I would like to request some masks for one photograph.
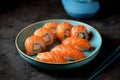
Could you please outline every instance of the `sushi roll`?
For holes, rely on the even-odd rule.
[[[41,38],[37,36],[32,35],[32,36],[27,37],[24,43],[25,47],[25,49],[28,55],[34,55],[38,53],[46,50],[46,46],[45,41]]]
[[[76,37],[68,37],[70,38],[67,38],[61,42],[63,43],[61,44],[65,45],[72,46],[80,50],[89,50],[91,46],[88,40],[82,38]]]
[[[58,23],[54,22],[48,22],[42,26],[45,28],[46,28],[50,29],[54,34],[56,40],[56,29],[58,25]]]
[[[65,59],[67,63],[68,60],[69,61],[73,61],[81,59],[85,56],[84,55],[82,52],[75,48],[71,46],[61,45],[59,45],[57,46],[52,49],[51,48],[51,52],[53,52],[58,55]]]
[[[53,32],[49,29],[45,28],[38,28],[34,33],[34,35],[38,36],[42,38],[43,38],[46,43],[46,45],[51,45],[54,41],[54,36]]]
[[[70,37],[72,25],[66,22],[62,22],[64,23],[61,23],[57,26],[56,33],[57,38],[61,41],[68,37]]]
[[[77,26],[72,27],[71,32],[71,36],[73,36],[83,38],[88,40],[89,38],[88,32],[86,28],[85,27],[81,25],[77,25]]]
[[[39,61],[46,62],[58,63],[65,62],[65,59],[58,55],[53,52],[41,52],[43,53],[38,53],[35,59],[35,60]]]

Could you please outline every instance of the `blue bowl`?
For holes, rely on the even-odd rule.
[[[27,62],[37,67],[46,69],[55,70],[59,70],[70,69],[79,67],[84,65],[88,63],[95,58],[98,53],[99,53],[102,42],[102,41],[101,37],[99,33],[96,29],[89,25],[85,23],[72,20],[58,19],[55,19],[51,20],[47,20],[34,23],[26,27],[20,31],[16,37],[15,42],[16,47],[20,56]],[[81,25],[85,26],[89,33],[90,35],[91,33],[91,39],[89,41],[92,47],[94,47],[94,49],[90,51],[85,51],[84,53],[85,57],[83,59],[69,62],[65,63],[58,63],[60,64],[56,63],[44,62],[39,62],[34,59],[35,57],[36,56],[32,56],[26,55],[24,44],[25,39],[29,36],[32,35],[35,30],[43,26],[45,23],[53,21],[59,23],[63,22],[67,22],[73,25],[73,26],[77,25]]]
[[[96,0],[97,1],[93,0],[61,0],[62,2],[63,7],[68,15],[76,19],[86,19],[94,16],[98,11],[100,7],[99,2]],[[86,2],[89,1],[91,2]]]

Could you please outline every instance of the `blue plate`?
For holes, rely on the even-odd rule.
[[[86,64],[95,58],[98,53],[99,53],[102,42],[102,39],[99,32],[96,29],[89,25],[85,23],[72,20],[58,19],[54,19],[50,20],[46,20],[34,23],[26,27],[20,31],[16,37],[15,42],[16,47],[20,56],[27,62],[37,67],[46,69],[55,70],[59,70],[70,69],[82,66]],[[59,23],[66,22],[67,22],[73,25],[73,26],[77,25],[81,25],[85,26],[89,33],[91,37],[89,41],[93,50],[89,51],[84,51],[85,57],[82,59],[78,60],[65,63],[61,63],[57,64],[59,63],[45,62],[39,62],[34,59],[35,56],[32,56],[26,55],[24,44],[25,39],[29,36],[33,34],[35,30],[43,26],[45,23],[50,22],[52,21]]]

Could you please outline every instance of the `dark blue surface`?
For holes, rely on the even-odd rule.
[[[109,56],[105,59],[106,60],[101,63],[103,64],[99,64],[101,65],[93,71],[90,75],[89,77],[88,75],[88,80],[91,80],[96,76],[102,71],[106,68],[117,59],[120,57],[120,45],[117,46],[119,47],[116,47],[115,51]]]
[[[102,45],[100,54],[89,64],[86,65],[81,68],[78,68],[70,70],[58,71],[39,69],[27,63],[17,54],[17,50],[16,50],[14,41],[16,36],[19,31],[30,24],[35,22],[37,21],[49,19],[57,19],[61,18],[66,19],[74,19],[67,15],[63,8],[60,0],[13,0],[9,0],[7,1],[9,2],[4,5],[3,4],[2,2],[0,3],[2,7],[0,7],[1,11],[0,16],[0,80],[85,80],[90,73],[96,68],[113,52],[120,42],[120,15],[119,0],[114,0],[116,1],[110,0],[99,0],[100,2],[101,7],[98,13],[93,17],[89,19],[83,20],[79,20],[77,21],[82,21],[87,23],[93,26],[101,33],[103,40],[103,45]],[[108,67],[92,80],[100,80],[98,79],[107,80],[120,80],[120,59],[118,59]],[[89,66],[91,68],[86,68]],[[5,6],[7,7],[5,9],[4,6]],[[6,5],[8,4],[8,8]],[[6,2],[6,0],[3,1]]]

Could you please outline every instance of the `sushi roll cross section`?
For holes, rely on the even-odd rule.
[[[38,36],[31,35],[33,36],[29,36],[28,39],[27,37],[24,44],[25,46],[26,51],[28,55],[34,55],[38,53],[46,50],[46,45],[44,40]]]
[[[77,25],[77,26],[72,27],[71,32],[71,36],[79,37],[85,39],[87,39],[88,41],[89,37],[88,32],[86,28],[85,27],[81,25]]]
[[[54,41],[54,36],[53,32],[49,29],[45,28],[38,28],[34,33],[34,35],[38,36],[42,38],[43,38],[46,43],[46,45],[51,45]]]
[[[57,26],[56,33],[57,38],[61,41],[65,39],[66,38],[70,37],[72,25],[66,22],[62,22],[64,23],[61,23]]]
[[[47,28],[51,30],[54,34],[56,40],[56,31],[58,24],[59,23],[53,22],[48,22],[44,24],[43,27],[43,28]]]

